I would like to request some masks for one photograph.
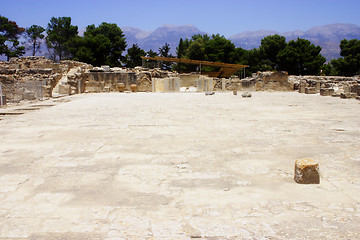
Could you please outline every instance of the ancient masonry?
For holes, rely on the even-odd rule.
[[[195,73],[183,74],[155,69],[150,69],[139,67],[133,69],[123,68],[112,68],[108,66],[96,67],[80,62],[64,60],[58,63],[43,57],[22,57],[20,58],[13,58],[8,62],[0,62],[0,83],[2,94],[2,106],[7,102],[18,102],[22,100],[31,100],[63,96],[80,93],[101,92],[127,92],[131,91],[150,92],[197,92],[220,91],[297,91],[301,93],[314,94],[319,93],[323,96],[335,96],[343,98],[360,98],[360,77],[294,76],[290,76],[285,72],[260,72],[244,79],[233,77],[228,79],[220,78],[212,78]]]

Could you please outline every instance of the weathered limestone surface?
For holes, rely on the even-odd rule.
[[[295,161],[295,171],[294,178],[295,182],[302,184],[319,184],[320,182],[319,165],[317,161],[310,159],[300,159]]]
[[[289,239],[293,240],[316,239],[326,240],[343,239],[360,240],[360,162],[359,101],[300,94],[296,92],[252,92],[253,98],[244,99],[229,92],[217,92],[210,97],[202,93],[174,93],[170,94],[150,93],[123,94],[111,92],[107,93],[74,95],[57,99],[46,100],[41,103],[24,105],[20,108],[41,108],[33,111],[20,111],[18,106],[8,106],[0,112],[16,113],[23,112],[22,115],[0,115],[0,240],[107,239],[187,239],[220,240]],[[294,161],[305,157],[315,159],[321,164],[321,183],[304,185],[294,182]]]

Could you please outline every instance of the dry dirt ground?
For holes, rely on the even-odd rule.
[[[273,92],[253,92],[252,98],[242,98],[241,93],[236,96],[229,92],[207,96],[203,93],[138,93],[126,94],[116,93],[77,95],[71,97],[0,109],[0,239],[189,239],[193,238],[212,239],[360,239],[360,102],[353,99],[343,99],[295,93]],[[310,158],[320,162],[321,184],[309,185],[296,184],[293,179],[295,159]],[[21,112],[23,115],[7,115]]]

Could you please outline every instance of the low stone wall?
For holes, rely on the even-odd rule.
[[[258,72],[249,77],[242,79],[237,78],[239,77],[234,77],[227,79],[216,79],[215,86],[215,90],[223,90],[230,91],[234,90],[239,91],[293,91],[293,86],[291,82],[289,82],[287,72]]]
[[[360,77],[358,76],[353,77],[333,76],[290,76],[289,80],[292,84],[294,86],[294,90],[300,93],[312,93],[310,94],[319,93],[323,96],[340,96],[340,94],[344,93],[346,97],[343,98],[350,98],[360,96]]]
[[[158,69],[150,69],[152,70],[141,68],[132,69],[120,68],[115,68],[113,69],[109,69],[109,71],[103,71],[96,69],[86,74],[86,79],[84,91],[87,92],[100,92],[115,91],[119,91],[119,85],[124,86],[123,91],[131,91],[131,85],[136,85],[139,92],[144,92],[153,91],[152,80],[154,78],[163,79],[172,77],[177,76],[172,73],[167,71],[163,71]]]

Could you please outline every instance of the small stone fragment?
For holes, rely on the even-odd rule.
[[[205,95],[214,95],[216,93],[212,91],[207,91],[206,90]]]
[[[235,90],[233,90],[233,95],[237,95],[237,91]]]
[[[244,92],[242,95],[243,98],[251,97],[252,96],[251,93],[247,92]]]
[[[295,173],[294,178],[295,182],[296,182],[300,184],[319,184],[320,182],[319,165],[317,161],[310,159],[300,159],[295,161]]]

